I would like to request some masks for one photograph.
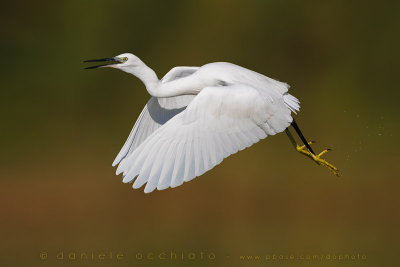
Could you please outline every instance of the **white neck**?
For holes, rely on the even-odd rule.
[[[193,94],[197,94],[198,90],[193,86],[193,82],[188,77],[182,78],[168,82],[164,83],[161,82],[154,71],[142,62],[140,65],[133,66],[129,66],[120,67],[120,69],[135,76],[141,80],[144,84],[149,94],[155,97],[171,97],[180,95]]]

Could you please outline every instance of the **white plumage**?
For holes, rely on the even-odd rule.
[[[176,187],[201,175],[218,164],[225,158],[271,135],[284,131],[292,122],[291,112],[299,111],[299,100],[288,93],[288,85],[234,64],[221,62],[208,64],[201,67],[174,67],[160,82],[154,72],[133,54],[123,54],[111,59],[116,60],[116,64],[107,65],[132,74],[141,79],[152,96],[145,106],[124,145],[112,165],[118,165],[117,174],[123,173],[123,183],[133,182],[133,188],[139,188],[146,184],[144,191],[148,193],[156,189],[161,190],[170,187]]]

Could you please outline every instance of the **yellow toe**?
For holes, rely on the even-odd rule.
[[[330,149],[326,149],[317,155],[315,155],[309,151],[305,148],[305,145],[301,146],[297,145],[296,148],[297,151],[302,154],[310,158],[319,165],[325,166],[326,167],[330,170],[331,170],[334,175],[339,176],[339,172],[338,168],[337,168],[328,162],[324,159],[321,158],[323,155],[330,151]],[[309,144],[311,143],[313,142],[309,142]]]

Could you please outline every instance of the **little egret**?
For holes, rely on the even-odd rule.
[[[176,187],[210,170],[228,156],[246,148],[266,137],[285,131],[297,151],[310,158],[318,164],[325,166],[338,176],[338,169],[320,157],[328,152],[328,148],[316,155],[311,147],[312,142],[307,142],[291,114],[300,108],[298,99],[288,93],[288,85],[234,64],[222,62],[211,63],[198,67],[173,67],[160,81],[154,71],[133,54],[125,53],[115,57],[90,60],[84,62],[101,62],[101,65],[93,66],[86,68],[109,67],[119,69],[135,76],[141,80],[151,96],[141,113],[124,145],[114,161],[113,166],[119,164],[116,173],[123,173],[123,183],[131,182],[136,190],[146,183],[144,192],[151,192],[155,189],[161,190],[171,187]],[[291,124],[304,144],[299,147],[288,128]]]

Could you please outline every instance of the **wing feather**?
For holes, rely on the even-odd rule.
[[[183,111],[190,102],[194,99],[194,95],[184,95],[168,98],[161,98],[151,97],[143,109],[129,135],[124,145],[115,159],[112,165],[115,166],[134,151],[142,142],[156,130],[176,115]]]
[[[145,189],[146,194],[156,189],[160,190],[170,187],[175,187],[196,177],[211,169],[228,156],[248,147],[271,134],[282,131],[289,126],[292,120],[290,114],[291,110],[280,95],[272,93],[269,98],[261,97],[265,94],[260,94],[260,90],[251,86],[242,84],[204,88],[187,107],[184,111],[177,114],[156,130],[129,155],[123,159],[118,168],[117,173],[124,172],[124,182],[132,182],[137,175],[138,177],[133,184],[133,188],[138,188],[147,182]]]

